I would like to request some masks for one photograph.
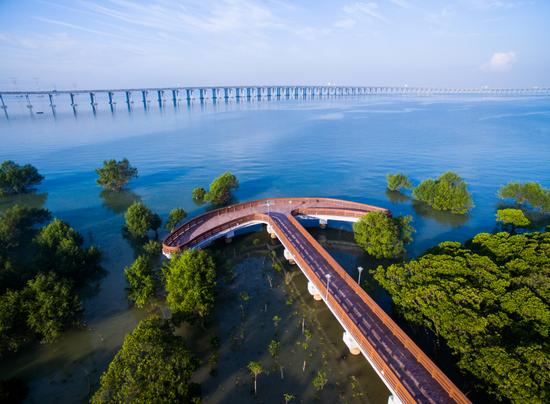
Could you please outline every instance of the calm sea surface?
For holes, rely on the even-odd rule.
[[[32,163],[46,178],[35,195],[0,198],[0,212],[18,203],[45,207],[85,236],[86,245],[97,244],[106,252],[105,268],[110,272],[96,291],[84,297],[86,331],[71,331],[62,341],[50,346],[32,346],[0,363],[0,377],[19,376],[28,381],[32,391],[27,402],[87,401],[87,370],[94,390],[98,387],[99,377],[121,345],[124,337],[149,312],[130,308],[124,297],[124,270],[142,250],[122,238],[123,212],[135,200],[140,200],[166,220],[171,209],[183,206],[191,218],[204,212],[207,206],[197,207],[190,196],[193,189],[201,186],[207,188],[213,178],[229,170],[239,178],[238,202],[271,197],[332,197],[372,204],[414,217],[414,241],[407,249],[410,258],[447,239],[463,242],[478,233],[493,231],[498,188],[509,181],[537,181],[550,188],[550,96],[365,96],[342,98],[274,100],[171,105],[161,108],[153,101],[147,110],[137,100],[130,111],[121,99],[112,112],[104,96],[98,96],[99,107],[94,115],[87,94],[81,94],[76,116],[66,95],[58,96],[55,116],[46,98],[31,98],[33,115],[22,98],[5,98],[8,116],[0,112],[0,161],[10,159],[20,164]],[[457,172],[468,184],[476,207],[466,217],[436,211],[405,196],[386,191],[386,175],[390,172],[406,172],[416,185],[428,177],[435,178],[449,170]],[[102,191],[96,184],[94,170],[106,159],[127,157],[140,173],[121,196]],[[373,261],[347,244],[353,240],[349,224],[333,223],[326,238],[342,245],[329,250],[354,277],[357,264],[372,268],[381,263]],[[210,402],[231,402],[236,377],[208,378],[207,369],[197,376]],[[363,402],[387,403],[387,390],[371,371],[351,370],[362,374]],[[294,391],[305,396],[305,385],[313,387],[308,375],[302,375],[301,363],[297,374],[284,390],[264,375],[266,387],[277,394],[272,402],[281,402],[282,393]],[[334,367],[343,366],[340,375],[347,375],[345,367],[361,369],[368,365],[363,358],[346,359],[343,363],[335,356]],[[327,338],[337,345],[339,330],[329,331],[333,320],[325,313],[318,318]],[[389,312],[389,298],[378,288],[371,294]],[[305,282],[295,273],[297,293],[308,299]],[[243,236],[235,242],[251,246],[251,240],[266,235],[257,233]],[[238,269],[246,271],[261,263],[244,260]],[[249,393],[250,379],[248,385],[240,400],[255,401]],[[223,321],[219,324],[223,344],[226,335]],[[190,340],[194,335],[192,330],[179,330]],[[220,368],[220,375],[235,364],[228,359],[227,369]],[[349,377],[343,377],[342,385],[350,386]],[[323,235],[315,229],[311,230],[316,237]],[[237,319],[241,309],[234,305]],[[538,227],[548,223],[536,221]]]

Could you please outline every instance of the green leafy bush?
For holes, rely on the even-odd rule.
[[[5,160],[0,165],[0,195],[8,195],[24,193],[30,190],[33,186],[38,185],[44,180],[44,177],[38,173],[38,171],[34,166],[27,164],[21,167],[16,163],[10,160]]]
[[[404,246],[412,242],[411,234],[415,231],[409,223],[412,221],[412,216],[399,216],[392,218],[388,217],[384,212],[373,212],[367,214],[360,219],[360,221],[353,224],[353,229],[355,233],[355,240],[367,253],[378,259],[396,257],[404,252]]]
[[[118,162],[114,159],[108,160],[104,160],[103,163],[104,167],[95,169],[95,172],[100,176],[96,181],[97,184],[104,188],[112,190],[120,190],[133,178],[138,178],[138,173],[137,168],[132,167],[127,159],[125,158]]]
[[[401,173],[394,174],[392,173],[387,174],[388,189],[398,191],[402,188],[412,190],[413,186],[408,176]]]
[[[425,180],[417,187],[413,190],[413,196],[417,199],[426,203],[437,210],[449,210],[453,213],[460,214],[464,214],[474,207],[471,196],[467,189],[467,184],[455,173],[449,171],[444,174],[435,180],[429,179]]]

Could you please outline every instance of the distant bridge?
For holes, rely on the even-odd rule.
[[[543,87],[525,88],[457,88],[409,87],[349,86],[218,86],[196,87],[172,87],[84,90],[38,91],[0,91],[0,108],[7,109],[3,96],[9,95],[26,97],[28,109],[33,107],[28,95],[49,96],[50,106],[55,109],[54,96],[64,94],[70,95],[71,106],[76,107],[76,95],[82,93],[90,95],[90,103],[95,111],[97,105],[96,94],[107,93],[111,109],[115,103],[115,93],[122,93],[128,108],[132,108],[134,94],[139,95],[146,109],[150,100],[150,93],[158,95],[158,106],[162,107],[167,103],[166,95],[170,96],[175,107],[182,101],[182,95],[187,102],[197,99],[204,101],[210,99],[214,101],[234,99],[238,100],[255,98],[259,99],[268,98],[285,99],[296,98],[365,95],[412,94],[423,95],[446,94],[550,94],[550,88]]]
[[[332,220],[356,222],[368,212],[379,211],[392,215],[389,210],[367,205],[340,200],[324,198],[278,198],[260,200],[238,204],[208,212],[192,219],[180,226],[163,241],[163,251],[166,256],[184,249],[204,246],[216,238],[225,237],[229,242],[237,229],[259,224],[267,224],[267,229],[273,238],[278,238],[285,248],[284,257],[298,265],[308,280],[308,290],[316,300],[323,300],[345,330],[343,339],[353,355],[362,353],[392,393],[387,404],[411,404],[415,403],[446,404],[472,404],[468,399],[346,272],[297,221],[295,217],[317,220],[323,225]]]

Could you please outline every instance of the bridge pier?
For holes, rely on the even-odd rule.
[[[267,231],[271,236],[272,239],[276,239],[277,237],[277,236],[274,231],[272,227],[268,225],[267,227]]]
[[[295,265],[296,263],[293,256],[289,250],[285,248],[284,252],[284,256],[286,260],[287,259],[291,265]]]
[[[96,101],[95,93],[94,92],[90,92],[91,105],[93,106],[97,106],[98,105]]]
[[[180,101],[179,96],[179,91],[181,90],[172,90],[173,95],[173,99],[174,107],[176,107],[178,102]]]
[[[165,101],[164,98],[164,90],[158,90],[158,97],[159,107],[161,107],[163,106]]]
[[[7,107],[4,102],[2,95],[0,93],[0,98],[1,104],[2,104],[0,108],[5,109],[3,110],[7,109]],[[51,94],[50,96],[50,101],[51,99]]]
[[[133,104],[132,93],[131,91],[126,91],[125,94],[126,92],[126,97],[127,101],[126,101],[128,105]]]
[[[225,241],[228,244],[232,242],[232,238],[234,237],[234,231],[230,231],[224,235]]]
[[[56,106],[53,102],[53,94],[48,94],[50,102],[50,107],[55,108]],[[5,106],[1,106],[3,107],[1,108],[5,108]],[[1,94],[0,96],[0,101],[1,99]],[[2,101],[2,105],[3,105],[3,99]]]
[[[320,293],[314,284],[310,281],[308,281],[308,292],[313,296],[314,300],[319,301],[323,300],[322,299],[322,297]]]
[[[359,355],[361,352],[358,344],[352,336],[346,331],[344,331],[343,336],[343,340],[350,350],[351,355]]]
[[[108,92],[109,100],[109,104],[114,105],[112,104],[116,104],[114,95],[114,92]]]
[[[321,229],[326,229],[328,223],[328,219],[321,219],[320,218],[319,223]]]
[[[27,102],[27,108],[33,108],[33,107],[30,102],[28,95],[29,94],[25,94]]]
[[[76,105],[75,99],[75,95],[77,94],[73,93],[70,93],[71,102],[71,106],[75,107],[79,105],[77,103]]]
[[[193,98],[191,98],[192,94],[192,91],[194,90],[187,89],[186,92],[187,97],[186,100],[189,101]]]

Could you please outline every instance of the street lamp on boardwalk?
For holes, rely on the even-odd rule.
[[[330,284],[330,281],[331,275],[329,274],[324,275],[326,276],[327,280],[327,286],[326,299],[328,303],[329,288]]]
[[[362,274],[363,269],[362,267],[358,267],[359,274],[358,279],[358,284],[360,287],[361,272]]]

